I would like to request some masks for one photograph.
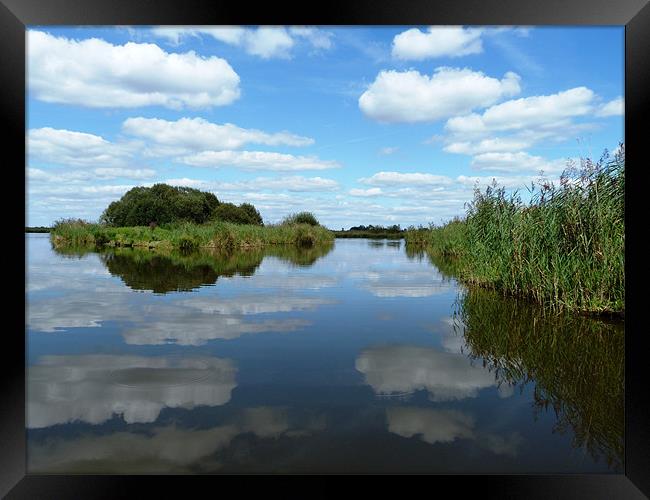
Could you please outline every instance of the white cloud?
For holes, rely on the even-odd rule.
[[[232,182],[221,182],[197,180],[187,178],[167,179],[165,182],[171,185],[180,186],[185,186],[216,191],[259,191],[263,190],[299,192],[318,192],[339,190],[339,183],[332,179],[317,177],[290,176],[288,177],[278,177],[274,178],[260,177],[246,181]]]
[[[392,48],[392,56],[404,60],[421,60],[439,57],[456,57],[479,53],[483,51],[481,37],[482,29],[464,28],[460,26],[431,26],[424,33],[416,28],[412,28],[399,34],[394,37]]]
[[[517,138],[498,138],[485,139],[475,142],[453,142],[446,145],[443,149],[445,152],[469,155],[490,152],[515,151],[519,151],[530,146],[533,142]]]
[[[230,400],[231,392],[236,386],[236,367],[231,360],[209,357],[190,357],[183,359],[121,355],[98,355],[54,355],[41,357],[37,364],[29,366],[27,375],[28,385],[27,426],[31,428],[40,428],[79,420],[93,424],[103,423],[116,414],[122,416],[127,423],[149,423],[155,421],[163,408],[193,408],[200,405],[216,406],[225,404]]]
[[[332,47],[332,33],[311,27],[300,27],[264,26],[256,28],[245,28],[237,26],[200,26],[188,28],[168,27],[157,27],[151,30],[155,36],[167,38],[170,42],[177,45],[187,36],[209,36],[224,43],[242,48],[246,53],[265,59],[278,58],[287,59],[291,57],[291,51],[296,44],[296,39],[304,40],[317,50],[326,50]]]
[[[138,180],[143,179],[149,179],[156,175],[155,170],[149,169],[130,169],[117,167],[101,168],[86,170],[58,171],[54,172],[30,167],[27,170],[27,177],[28,181],[40,181],[54,184],[59,183],[78,183],[91,180],[110,180],[118,178],[122,178]]]
[[[476,169],[505,172],[539,172],[540,170],[547,174],[561,173],[566,167],[566,160],[562,159],[549,161],[542,157],[530,155],[529,153],[523,152],[511,153],[513,152],[491,152],[489,153],[484,153],[474,156],[471,162],[472,167]]]
[[[423,173],[411,173],[387,172],[381,171],[367,178],[360,178],[358,182],[371,185],[391,186],[398,185],[447,185],[453,183],[452,179],[446,176]]]
[[[349,194],[353,196],[364,197],[370,197],[379,196],[383,194],[381,188],[376,188],[362,189],[354,188],[349,191]]]
[[[528,97],[512,100],[490,107],[481,115],[474,113],[469,115],[455,117],[448,120],[444,129],[453,134],[466,135],[484,135],[502,131],[512,131],[536,129],[547,130],[560,127],[565,127],[571,123],[571,118],[586,115],[594,111],[595,93],[586,87],[577,87],[550,95]]]
[[[132,155],[136,146],[132,144],[114,144],[99,136],[92,134],[48,127],[36,129],[30,129],[27,136],[27,152],[30,162],[34,159],[56,164],[89,167],[103,167],[124,166]]]
[[[294,41],[284,28],[278,27],[261,27],[254,30],[246,30],[243,39],[244,46],[247,53],[258,56],[264,59],[275,58],[290,58],[290,49],[294,46]]]
[[[366,116],[381,122],[416,122],[433,121],[467,113],[476,108],[490,106],[502,98],[519,94],[519,76],[511,72],[506,73],[503,79],[499,80],[471,70],[445,67],[440,67],[430,76],[421,74],[415,70],[401,72],[393,70],[384,70],[379,73],[375,80],[359,98],[359,107]]]
[[[175,121],[153,118],[133,117],[124,121],[122,129],[125,133],[151,141],[166,148],[163,152],[172,152],[179,154],[183,152],[220,149],[237,149],[249,143],[270,145],[305,146],[313,144],[313,139],[296,135],[286,131],[275,133],[269,133],[255,129],[245,129],[230,123],[220,124],[212,123],[202,118],[181,118]]]
[[[181,158],[180,161],[188,165],[203,167],[230,167],[248,170],[289,171],[310,170],[319,170],[341,167],[336,161],[321,160],[315,157],[297,156],[273,152],[249,151],[204,151],[199,153]]]
[[[41,31],[29,30],[27,44],[28,69],[27,73],[29,89],[37,99],[49,102],[80,105],[91,107],[133,107],[159,105],[174,109],[187,107],[203,108],[230,104],[240,97],[239,77],[226,60],[214,56],[202,57],[192,51],[184,53],[167,53],[155,44],[130,42],[123,45],[114,45],[101,39],[93,38],[79,41],[62,37],[57,37]]]
[[[333,33],[310,27],[295,26],[288,29],[292,35],[308,40],[311,45],[316,49],[325,50],[332,48],[333,44],[331,40]]]
[[[596,112],[597,116],[605,117],[610,116],[620,116],[624,115],[624,101],[623,97],[619,97],[602,105]]]
[[[399,147],[384,147],[380,149],[379,153],[382,155],[389,155],[393,154],[399,150]]]

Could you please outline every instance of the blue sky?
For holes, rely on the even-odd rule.
[[[338,228],[361,224],[437,224],[463,212],[476,184],[483,187],[495,178],[504,186],[526,192],[525,186],[541,175],[557,180],[568,159],[599,158],[605,148],[612,152],[623,139],[624,27],[213,27],[33,27],[27,31],[27,225],[49,225],[63,216],[96,220],[104,208],[134,186],[164,182],[212,191],[222,201],[254,203],[266,222],[275,223],[294,211],[311,210],[327,227]]]

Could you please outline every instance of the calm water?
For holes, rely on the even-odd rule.
[[[400,472],[427,473],[546,473],[623,472],[623,325],[572,317],[545,317],[538,309],[486,292],[465,292],[451,276],[445,264],[406,250],[401,241],[337,240],[333,248],[244,253],[225,257],[211,254],[161,256],[129,250],[114,253],[54,252],[47,234],[31,234],[27,236],[28,370],[27,398],[28,472],[76,473]]]

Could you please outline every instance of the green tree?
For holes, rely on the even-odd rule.
[[[220,203],[214,194],[187,187],[176,187],[163,184],[156,184],[150,187],[135,187],[124,194],[120,200],[111,203],[102,214],[100,221],[111,226],[144,226],[152,223],[161,224],[179,221],[188,221],[196,223],[206,222]]]

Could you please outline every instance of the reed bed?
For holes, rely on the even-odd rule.
[[[270,226],[243,225],[221,222],[203,224],[183,223],[175,223],[153,227],[138,226],[134,227],[113,227],[76,220],[64,220],[56,223],[51,232],[51,240],[54,246],[137,247],[144,248],[190,250],[202,248],[209,248],[227,251],[242,249],[257,249],[274,245],[291,245],[303,248],[310,248],[321,244],[330,243],[334,240],[334,235],[324,227],[305,224],[290,224]]]
[[[493,185],[483,192],[476,190],[464,219],[456,219],[445,225],[427,230],[408,231],[405,237],[407,244],[413,247],[421,246],[433,253],[458,260],[459,277],[463,282],[488,287],[519,296],[525,296],[554,309],[599,313],[624,313],[624,247],[625,239],[624,210],[625,168],[623,148],[613,161],[582,160],[580,167],[571,166],[561,175],[559,184],[547,183],[532,187],[531,202],[523,203],[517,193],[506,195],[504,188]]]

